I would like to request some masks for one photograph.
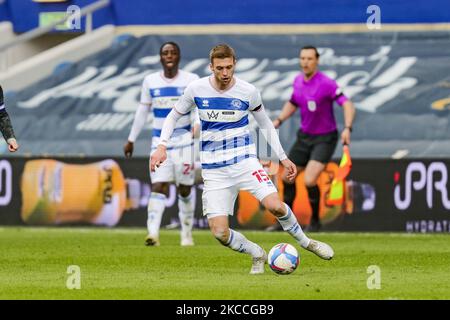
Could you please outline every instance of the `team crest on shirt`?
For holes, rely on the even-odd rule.
[[[242,104],[242,102],[241,101],[237,99],[233,99],[231,102],[231,106],[236,109],[237,109],[241,108]]]
[[[314,101],[308,101],[307,107],[308,105],[308,110],[312,112],[316,111],[317,107],[316,102]]]

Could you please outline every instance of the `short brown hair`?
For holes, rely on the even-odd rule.
[[[315,53],[317,60],[320,56],[320,55],[317,48],[314,46],[308,45],[303,47],[302,47],[300,51],[301,52],[303,50],[314,50],[315,52]]]
[[[220,59],[229,58],[233,58],[233,61],[236,61],[236,57],[234,49],[230,46],[226,44],[219,44],[212,48],[210,52],[210,62],[213,63],[213,59],[216,58]]]

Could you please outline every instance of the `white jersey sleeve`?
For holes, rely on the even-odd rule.
[[[183,94],[176,103],[174,107],[175,111],[183,115],[187,114],[193,109],[195,105],[193,93],[192,85],[188,85]]]
[[[190,81],[194,81],[200,79],[200,77],[196,74],[192,73],[192,80]]]
[[[279,139],[278,133],[274,127],[273,123],[267,115],[262,104],[260,104],[261,107],[254,111],[252,113],[256,121],[261,129],[260,131],[263,135],[268,143],[270,145],[280,161],[287,159],[287,157]]]
[[[140,103],[149,105],[152,103],[152,99],[150,91],[150,87],[148,83],[148,79],[146,77],[144,80],[141,88]]]
[[[171,110],[167,116],[164,122],[163,126],[161,130],[161,133],[158,145],[163,145],[167,147],[167,145],[174,130],[177,122],[183,115],[182,115],[174,110]]]
[[[262,105],[262,99],[259,90],[258,91],[255,87],[253,91],[251,94],[249,102],[249,111],[253,111]]]
[[[194,108],[191,113],[192,117],[191,120],[194,125],[200,125],[200,121],[198,109],[196,108]]]
[[[134,143],[139,135],[146,122],[150,107],[149,105],[144,104],[140,103],[137,110],[136,111],[131,130],[128,139],[128,141]]]

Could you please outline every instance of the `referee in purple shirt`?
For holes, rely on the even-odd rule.
[[[300,49],[300,66],[303,72],[296,77],[293,84],[293,92],[290,100],[286,102],[279,116],[273,123],[276,129],[297,111],[295,110],[300,109],[301,122],[296,141],[289,154],[289,158],[297,165],[298,174],[304,170],[304,181],[307,188],[309,201],[312,209],[312,216],[308,231],[316,231],[320,229],[319,213],[320,197],[320,191],[317,185],[318,178],[330,160],[335,150],[338,139],[337,127],[333,109],[333,102],[337,102],[343,109],[345,127],[341,134],[341,143],[349,145],[355,113],[355,109],[352,102],[345,96],[335,81],[318,70],[319,54],[316,47],[307,46]],[[289,182],[283,175],[284,191],[284,202],[292,209],[296,191],[295,183]]]

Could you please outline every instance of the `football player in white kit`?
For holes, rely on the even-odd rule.
[[[161,137],[157,150],[151,157],[151,170],[159,170],[166,160],[166,151],[169,139],[175,126],[176,121],[191,111],[194,107],[198,108],[201,122],[200,149],[200,157],[204,182],[203,201],[203,214],[207,216],[212,233],[222,244],[238,252],[250,254],[252,258],[251,274],[264,273],[264,266],[267,260],[267,255],[264,249],[249,240],[242,234],[229,228],[228,216],[233,214],[235,200],[240,189],[250,191],[277,218],[283,229],[293,236],[302,247],[327,260],[331,259],[335,253],[329,245],[307,237],[302,230],[292,210],[280,200],[277,190],[270,180],[256,157],[256,148],[250,135],[248,123],[248,113],[253,115],[265,137],[287,171],[290,179],[296,177],[296,166],[287,157],[280,143],[276,130],[264,110],[260,94],[254,86],[234,76],[236,60],[234,50],[227,45],[222,44],[213,48],[210,53],[210,68],[213,74],[191,83],[168,116],[163,125]]]
[[[192,235],[193,219],[195,207],[195,200],[191,193],[191,188],[194,183],[194,155],[192,122],[198,127],[199,123],[198,116],[195,112],[188,112],[178,119],[169,139],[165,140],[168,153],[168,159],[157,172],[150,172],[151,182],[151,193],[148,204],[148,217],[147,224],[148,234],[144,243],[149,246],[156,246],[160,245],[159,234],[161,220],[165,207],[165,202],[169,192],[169,182],[175,182],[178,190],[178,197],[179,215],[181,227],[181,246],[190,246],[194,244]],[[200,78],[195,74],[179,70],[180,52],[179,46],[173,42],[165,42],[160,49],[160,60],[164,71],[153,73],[145,77],[142,87],[140,101],[128,139],[123,151],[128,158],[132,156],[134,143],[143,127],[146,121],[149,110],[152,109],[154,114],[152,141],[152,152],[154,152],[159,143],[163,122],[189,83]]]

